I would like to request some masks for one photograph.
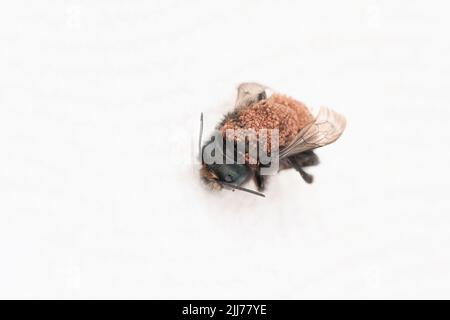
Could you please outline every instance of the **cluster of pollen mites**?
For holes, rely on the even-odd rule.
[[[246,108],[239,110],[235,116],[230,116],[225,119],[220,129],[224,137],[227,129],[237,130],[242,129],[246,130],[250,129],[255,131],[258,137],[259,130],[264,129],[268,129],[268,138],[265,146],[265,150],[271,150],[271,142],[270,138],[271,134],[271,129],[279,129],[279,147],[282,147],[292,141],[302,128],[314,119],[307,107],[302,103],[284,95],[274,94],[267,99],[255,103]],[[235,142],[240,140],[239,133],[235,138]]]

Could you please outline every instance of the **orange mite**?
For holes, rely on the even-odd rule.
[[[272,93],[267,87],[256,83],[244,83],[239,86],[234,110],[228,113],[216,128],[223,140],[230,139],[226,134],[231,130],[238,132],[251,130],[257,134],[252,139],[259,139],[261,130],[267,130],[269,138],[263,141],[257,140],[266,151],[271,149],[271,134],[273,130],[277,130],[278,136],[278,153],[276,154],[279,165],[279,170],[294,168],[308,184],[313,182],[313,176],[304,171],[304,167],[317,165],[320,161],[313,150],[336,141],[344,131],[346,124],[345,117],[327,108],[322,107],[315,118],[304,104],[290,97],[276,93]],[[204,151],[207,146],[214,144],[216,139],[212,138],[201,148],[202,167],[200,173],[201,177],[214,189],[237,189],[264,196],[261,192],[264,190],[267,177],[263,174],[261,169],[267,166],[256,159],[251,160],[249,153],[245,153],[245,163],[235,163],[212,162]],[[240,187],[251,178],[255,180],[259,192]],[[232,136],[234,148],[242,137],[237,135]]]

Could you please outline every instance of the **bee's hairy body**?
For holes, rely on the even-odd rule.
[[[217,129],[225,136],[226,130],[253,130],[258,134],[261,129],[278,129],[279,133],[279,147],[282,148],[292,141],[302,128],[314,119],[307,107],[302,103],[284,95],[274,94],[270,97],[254,103],[245,108],[239,109],[227,114]]]

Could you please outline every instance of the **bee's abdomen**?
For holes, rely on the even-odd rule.
[[[257,132],[262,129],[279,129],[279,143],[281,147],[290,142],[304,126],[312,121],[312,116],[306,106],[302,103],[291,98],[282,95],[274,94],[270,98],[258,102],[240,111],[232,117],[225,119],[221,129],[224,134],[227,129],[251,129]]]

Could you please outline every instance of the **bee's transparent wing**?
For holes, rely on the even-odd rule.
[[[343,116],[326,107],[321,107],[314,121],[304,127],[293,140],[292,142],[280,150],[279,157],[281,159],[309,150],[321,147],[332,143],[338,139],[346,128],[346,121]]]
[[[269,97],[272,91],[267,87],[263,85],[256,83],[241,83],[237,89],[237,95],[235,105],[235,109],[240,109],[248,107],[254,103],[265,99]]]

